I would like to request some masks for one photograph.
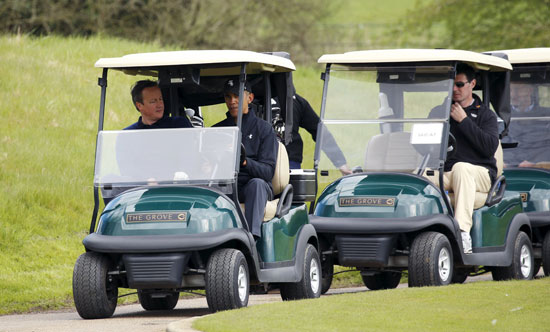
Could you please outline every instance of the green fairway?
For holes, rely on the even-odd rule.
[[[328,296],[323,296],[318,299],[260,305],[242,309],[217,313],[195,321],[193,327],[205,332],[240,331],[253,331],[257,332],[284,331],[318,332],[323,331],[505,331],[547,331],[550,323],[550,300],[550,277],[534,281],[482,282],[442,287],[408,288]]]

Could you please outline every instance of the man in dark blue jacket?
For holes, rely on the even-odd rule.
[[[497,176],[497,168],[494,156],[499,143],[497,119],[496,114],[483,104],[478,96],[472,93],[476,83],[474,69],[464,64],[458,64],[453,89],[453,101],[450,114],[450,131],[456,139],[456,153],[446,160],[444,167],[444,186],[445,190],[453,191],[455,196],[455,218],[459,224],[461,231],[464,253],[472,253],[470,232],[476,192],[487,193]],[[436,183],[438,177],[433,177]]]
[[[137,122],[125,128],[125,130],[138,129],[180,128],[192,127],[190,121],[185,117],[164,117],[164,105],[161,90],[156,82],[149,80],[140,80],[135,83],[131,91],[132,100],[134,105],[141,115]]]
[[[251,90],[250,84],[246,81],[242,109],[243,114],[241,131],[243,144],[246,152],[246,157],[242,158],[238,177],[239,201],[245,204],[245,216],[250,230],[256,238],[261,237],[261,226],[267,201],[273,199],[273,191],[271,182],[274,175],[278,151],[278,142],[274,130],[268,122],[256,117],[253,109],[248,106],[254,100],[254,95]],[[213,126],[235,126],[238,114],[239,94],[239,84],[237,80],[228,80],[224,86],[224,97],[228,110],[226,119]]]

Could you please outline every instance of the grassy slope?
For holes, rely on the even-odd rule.
[[[0,57],[2,61],[0,68],[0,110],[2,120],[0,126],[0,314],[37,307],[48,308],[65,305],[71,297],[72,268],[77,256],[84,251],[81,242],[89,226],[93,200],[92,192],[93,166],[99,95],[97,79],[101,71],[92,66],[99,57],[118,56],[125,53],[159,50],[154,44],[144,45],[119,40],[46,38],[36,39],[2,36],[0,40]]]
[[[534,281],[482,282],[441,287],[410,288],[322,297],[319,299],[267,304],[209,315],[194,322],[193,326],[201,331],[216,332],[253,331],[257,332],[280,331],[376,331],[541,331],[547,329],[550,322],[548,311],[550,307],[549,297],[550,277]]]

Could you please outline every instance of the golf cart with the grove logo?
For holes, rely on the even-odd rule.
[[[502,173],[502,151],[499,147],[495,156],[499,170],[498,177],[488,194],[477,193],[471,233],[473,253],[465,255],[458,223],[454,218],[452,200],[454,195],[443,190],[443,166],[448,155],[459,148],[449,130],[449,118],[456,68],[461,62],[470,65],[476,71],[476,91],[485,105],[494,107],[497,114],[509,112],[507,75],[512,66],[503,58],[466,51],[409,49],[405,50],[376,50],[323,55],[318,62],[326,65],[320,129],[315,155],[315,165],[319,187],[323,190],[316,202],[310,221],[315,227],[320,241],[323,276],[323,293],[330,288],[334,264],[358,269],[366,286],[372,290],[394,288],[399,284],[403,271],[408,270],[408,286],[444,285],[465,280],[469,274],[490,270],[495,280],[533,278],[532,228],[518,195],[504,195],[506,180]],[[341,177],[339,172],[321,152],[336,147],[324,146],[335,141],[351,166],[356,166],[352,175]],[[441,185],[437,186],[428,177],[438,175]]]
[[[245,51],[178,51],[127,55],[119,58],[102,58],[94,65],[104,70],[99,80],[101,96],[94,179],[95,206],[89,234],[83,241],[86,252],[79,257],[75,265],[73,277],[73,296],[79,316],[87,319],[110,317],[116,308],[119,288],[136,289],[142,307],[147,310],[172,310],[177,303],[180,292],[204,289],[209,307],[213,312],[247,306],[250,289],[280,289],[282,300],[312,298],[320,296],[320,266],[317,235],[309,222],[305,204],[293,201],[293,191],[289,181],[288,158],[283,144],[279,143],[277,166],[272,183],[277,200],[268,202],[265,213],[261,239],[256,241],[249,230],[239,201],[237,183],[240,159],[245,151],[241,149],[242,104],[245,81],[249,82],[266,119],[271,119],[271,97],[277,97],[287,113],[292,114],[291,73],[295,68],[290,60],[277,56]],[[165,116],[185,115],[185,109],[203,107],[224,103],[223,88],[225,82],[232,77],[239,86],[239,113],[235,127],[128,130],[103,130],[104,119],[108,71],[114,77],[109,80],[110,87],[121,81],[128,85],[127,74],[158,80],[165,104]],[[96,224],[100,193],[106,204]]]

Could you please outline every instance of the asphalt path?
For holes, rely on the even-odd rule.
[[[205,297],[180,299],[175,309],[170,311],[145,311],[139,304],[135,304],[118,306],[113,316],[107,319],[87,320],[82,319],[73,308],[61,311],[50,311],[37,313],[0,316],[0,332],[61,332],[70,331],[89,332],[114,331],[137,332],[160,332],[166,331],[168,326],[172,323],[176,324],[180,321],[195,317],[199,317],[209,313]],[[257,295],[251,295],[249,299],[249,305],[254,305],[281,301],[280,294],[276,293]],[[368,291],[365,287],[330,289],[327,295]],[[490,273],[475,277],[469,277],[466,282],[472,282],[492,279]],[[398,288],[407,287],[407,284],[400,284]]]

